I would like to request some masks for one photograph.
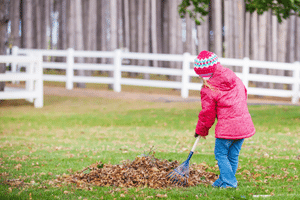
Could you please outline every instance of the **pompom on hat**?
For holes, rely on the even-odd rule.
[[[207,51],[203,50],[205,51],[201,51],[195,60],[194,65],[194,71],[200,76],[205,79],[209,79],[212,75],[214,72],[216,68],[216,64],[218,63],[218,59],[217,55],[211,52]]]

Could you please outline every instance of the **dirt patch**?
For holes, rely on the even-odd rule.
[[[63,96],[84,97],[98,97],[115,99],[138,100],[142,100],[156,102],[163,102],[167,103],[172,102],[200,102],[201,100],[200,95],[196,96],[190,96],[187,98],[182,98],[181,96],[162,94],[145,93],[139,92],[133,92],[135,91],[129,92],[123,91],[119,93],[109,90],[103,90],[75,88],[72,90],[68,90],[64,88],[60,87],[48,87],[44,86],[44,94],[47,95]],[[296,104],[292,104],[290,98],[268,97],[257,96],[253,95],[249,95],[247,102],[250,105],[296,105],[300,106],[300,102]]]
[[[182,98],[179,93],[174,92],[171,94],[166,94],[147,92],[140,92],[140,90],[137,91],[133,88],[130,92],[126,91],[119,92],[115,92],[111,90],[103,89],[78,88],[73,88],[72,90],[68,90],[64,87],[52,86],[44,86],[44,94],[47,95],[60,96],[83,97],[97,97],[113,99],[140,100],[150,101],[157,102],[163,102],[167,103],[172,102],[200,102],[201,100],[200,95],[198,90],[196,93],[197,95],[194,94],[189,96],[188,98]],[[249,95],[247,101],[249,105],[296,105],[300,106],[300,102],[293,104],[291,102],[291,98],[270,97],[251,95]],[[16,89],[24,88],[24,85],[7,84],[7,87],[10,87]]]
[[[199,101],[200,103],[200,98],[198,97],[191,97],[184,99],[182,97],[173,95],[159,94],[153,94],[137,92],[127,92],[123,91],[119,93],[109,90],[103,90],[87,89],[75,88],[71,90],[68,90],[64,88],[58,87],[44,87],[44,94],[47,95],[63,96],[82,97],[97,97],[115,99],[137,100],[141,100],[157,102],[194,102]]]

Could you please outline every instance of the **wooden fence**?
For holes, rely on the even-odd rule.
[[[73,90],[73,83],[91,83],[112,84],[115,92],[121,92],[121,86],[125,85],[146,86],[153,87],[172,88],[181,90],[181,96],[186,99],[189,95],[189,90],[201,90],[202,83],[192,83],[189,78],[197,76],[194,71],[192,65],[196,56],[185,52],[183,55],[165,54],[140,53],[124,52],[120,49],[113,51],[76,51],[72,49],[64,50],[47,50],[19,49],[13,46],[12,53],[13,55],[38,53],[43,56],[65,57],[66,62],[43,62],[43,69],[62,69],[66,70],[66,75],[52,75],[44,74],[42,78],[46,81],[51,81],[66,82],[66,89]],[[236,72],[236,74],[244,83],[250,95],[255,95],[279,97],[288,97],[292,98],[292,103],[298,103],[300,94],[299,90],[300,78],[300,62],[290,63],[274,62],[249,60],[249,58],[239,59],[219,58],[220,64],[227,66],[238,66],[242,67],[242,72]],[[179,62],[182,62],[182,68],[178,69],[123,64],[122,60],[127,60],[125,59]],[[122,77],[122,72],[127,72],[176,76],[180,76],[182,81],[173,81],[151,80],[132,78],[126,78]],[[250,73],[250,68],[259,68],[279,70],[287,70],[292,71],[293,75],[292,77],[274,75],[256,74]],[[292,85],[292,90],[251,87],[249,87],[249,81],[288,84]],[[74,70],[112,71],[114,76],[110,77],[80,76],[74,76]],[[89,63],[75,63],[75,57],[94,58],[108,58],[113,59],[113,64]],[[15,72],[17,67],[12,65],[12,71]]]
[[[21,81],[25,81],[25,89],[21,89],[19,88],[15,89],[9,88],[5,88],[5,90],[0,92],[0,99],[25,99],[31,102],[34,102],[34,106],[38,108],[43,107],[43,78],[42,61],[42,57],[36,54],[31,54],[26,56],[13,56],[9,55],[5,56],[0,56],[0,63],[12,64],[12,66],[22,65],[26,68],[25,72],[20,72],[15,70],[6,72],[6,73],[0,75],[0,81],[2,82],[9,81],[14,82]]]

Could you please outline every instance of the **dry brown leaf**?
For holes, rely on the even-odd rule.
[[[156,172],[160,171],[155,167],[151,168],[152,171]]]
[[[167,198],[167,194],[162,195],[164,194],[157,194],[156,197],[163,198]]]
[[[124,194],[120,194],[120,197],[125,197],[125,195]]]
[[[14,168],[18,170],[20,170],[22,166],[21,164],[17,164]]]

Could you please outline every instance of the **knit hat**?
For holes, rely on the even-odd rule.
[[[218,59],[217,55],[211,52],[207,51],[203,50],[205,51],[201,51],[195,60],[194,66],[194,70],[198,75],[207,80],[208,79],[211,77],[216,68],[216,65],[218,61]]]

